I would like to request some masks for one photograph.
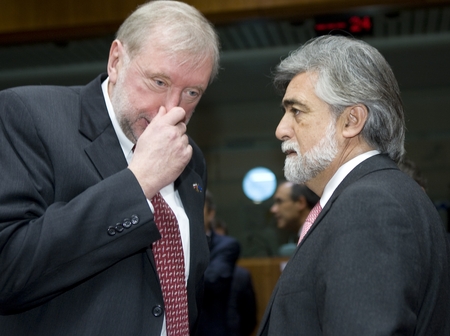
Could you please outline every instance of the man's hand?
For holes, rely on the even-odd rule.
[[[139,138],[135,148],[133,158],[128,167],[133,172],[142,188],[147,199],[151,199],[160,189],[174,181],[181,173],[191,159],[193,150],[188,141],[188,137],[186,133],[187,128],[185,123],[186,113],[181,107],[176,107],[168,111],[162,106],[156,115]]]

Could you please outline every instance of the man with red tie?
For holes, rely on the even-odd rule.
[[[312,210],[303,227],[298,247],[285,268],[274,290],[260,326],[258,335],[308,336],[331,335],[337,336],[400,335],[426,335],[441,336],[450,335],[450,291],[449,248],[441,220],[433,204],[417,183],[398,169],[397,164],[404,154],[404,140],[405,130],[403,110],[398,85],[390,67],[378,51],[366,43],[352,38],[337,36],[323,36],[311,40],[292,53],[277,66],[274,83],[284,91],[282,103],[284,113],[275,133],[282,142],[282,150],[286,154],[285,177],[293,183],[304,183],[321,198],[316,209]]]
[[[0,332],[2,336],[30,335],[37,336],[89,336],[110,335],[187,336],[195,333],[203,287],[203,275],[209,260],[209,252],[203,226],[203,209],[206,178],[205,160],[199,148],[186,133],[188,123],[205,90],[217,73],[219,60],[218,37],[212,26],[198,10],[183,2],[161,0],[143,4],[124,21],[110,49],[106,72],[84,87],[34,86],[8,89],[0,93],[0,312]]]

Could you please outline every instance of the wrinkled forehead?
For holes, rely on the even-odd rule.
[[[143,44],[139,52],[135,56],[141,59],[145,59],[145,62],[153,62],[157,59],[158,61],[165,60],[177,68],[183,69],[183,71],[194,72],[200,69],[200,68],[209,69],[208,73],[211,75],[214,60],[212,52],[206,50],[196,51],[198,50],[175,49],[166,42],[156,40],[155,42]]]
[[[294,76],[289,83],[286,88],[284,95],[282,99],[282,106],[285,107],[290,106],[294,104],[305,104],[304,98],[306,94],[311,93],[316,94],[316,87],[318,76],[315,72],[301,72]]]

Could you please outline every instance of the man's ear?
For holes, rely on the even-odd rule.
[[[301,195],[297,200],[296,203],[298,204],[297,206],[299,211],[301,211],[307,207],[307,202],[305,196]]]
[[[107,70],[110,82],[115,84],[117,80],[118,73],[120,69],[124,62],[123,58],[125,57],[125,50],[121,42],[117,39],[113,41],[110,49],[107,67]]]
[[[360,134],[367,120],[368,116],[368,112],[367,107],[361,104],[351,106],[345,109],[345,110],[341,116],[343,119],[343,124],[342,135],[346,138],[352,138]]]

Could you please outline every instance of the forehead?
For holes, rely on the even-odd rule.
[[[157,74],[166,76],[172,80],[177,80],[181,81],[188,86],[204,86],[204,89],[208,85],[212,71],[213,63],[212,57],[201,57],[183,52],[169,52],[168,48],[160,45],[147,43],[135,56],[135,60],[145,72],[145,75],[150,76]],[[201,58],[200,62],[197,58]]]
[[[317,83],[318,75],[310,72],[306,72],[296,76],[292,79],[287,88],[282,101],[282,106],[286,111],[290,108],[299,109],[303,112],[307,112],[306,114],[310,116],[318,116],[319,118],[328,120],[332,115],[330,105],[316,95],[315,84]]]
[[[297,75],[291,80],[287,87],[285,94],[283,98],[283,106],[293,105],[291,103],[305,104],[312,99],[319,99],[315,92],[315,86],[317,79],[317,74],[310,72],[305,72]]]
[[[282,198],[286,198],[290,197],[291,189],[290,185],[288,183],[284,183],[278,187],[276,192],[275,197]]]

